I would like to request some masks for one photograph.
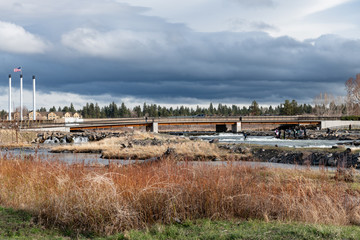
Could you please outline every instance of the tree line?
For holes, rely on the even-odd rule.
[[[124,102],[119,105],[112,101],[109,105],[101,107],[96,103],[88,103],[79,110],[75,109],[72,103],[68,106],[55,108],[57,107],[54,106],[48,110],[51,112],[71,112],[73,113],[78,112],[85,118],[120,118],[143,117],[165,117],[188,116],[249,116],[272,115],[294,115],[311,114],[313,111],[313,107],[309,104],[299,104],[294,100],[291,101],[287,100],[282,104],[272,107],[274,106],[265,107],[261,106],[254,100],[249,107],[244,106],[219,104],[215,106],[212,102],[208,107],[202,107],[198,106],[194,108],[186,106],[171,107],[167,107],[155,104],[150,104],[144,103],[142,106],[138,105],[132,108],[127,107]],[[42,107],[38,110],[46,113],[47,109]]]

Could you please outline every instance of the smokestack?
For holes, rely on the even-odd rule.
[[[20,119],[22,122],[23,118],[23,76],[21,73],[20,78]]]
[[[36,98],[35,83],[35,76],[33,76],[33,120],[36,120]]]
[[[11,96],[11,74],[9,74],[9,96],[8,94],[9,98],[9,110],[8,119],[9,121],[13,120],[11,118],[11,111],[12,113],[11,104],[12,99]]]

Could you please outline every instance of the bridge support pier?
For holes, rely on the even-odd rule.
[[[158,123],[157,122],[153,122],[152,125],[151,131],[155,133],[158,133]]]
[[[151,125],[146,126],[146,131],[155,132],[153,133],[158,133],[158,124],[157,122],[153,122],[152,124],[151,122]]]
[[[232,131],[233,133],[237,133],[242,131],[242,127],[241,122],[237,122],[234,124],[232,124]]]

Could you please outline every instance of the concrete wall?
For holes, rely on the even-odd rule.
[[[158,123],[157,122],[153,122],[152,124],[151,131],[155,133],[158,133]]]
[[[237,123],[232,125],[232,131],[233,133],[237,133],[242,131],[242,126],[241,122],[237,122]]]
[[[31,128],[21,129],[21,131],[37,131],[41,132],[45,131],[56,132],[70,132],[70,127],[55,127],[51,128]]]
[[[351,128],[360,128],[360,121],[347,121],[335,120],[333,121],[321,121],[321,129],[325,129],[329,128],[336,129],[349,129],[350,124],[351,126]]]
[[[83,119],[70,117],[68,118],[64,118],[64,122],[67,123],[81,123],[85,121]]]

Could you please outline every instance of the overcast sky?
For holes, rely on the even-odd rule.
[[[207,105],[211,102],[230,104],[249,104],[254,100],[263,105],[283,103],[285,99],[294,99],[302,103],[311,103],[313,98],[321,92],[327,92],[336,95],[345,95],[344,81],[360,72],[360,1],[349,0],[184,0],[179,1],[155,0],[0,0],[0,71],[1,81],[0,109],[7,109],[8,74],[12,74],[15,106],[19,106],[19,74],[12,71],[20,65],[23,69],[25,93],[24,102],[30,109],[32,105],[32,75],[37,75],[37,105],[47,107],[69,105],[71,101],[77,108],[88,102],[109,103],[113,101],[133,106],[145,102],[165,105]]]

